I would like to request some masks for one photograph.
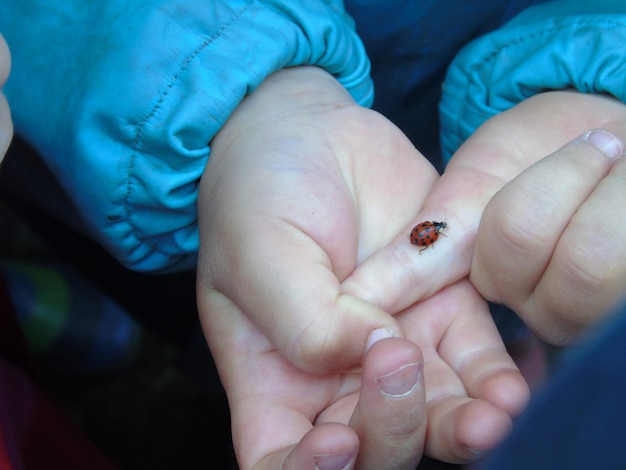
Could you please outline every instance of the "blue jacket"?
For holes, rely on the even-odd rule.
[[[152,0],[148,1],[8,0],[0,1],[0,30],[5,36],[13,57],[13,69],[5,90],[11,107],[16,131],[34,146],[64,187],[82,219],[87,232],[130,268],[147,271],[194,269],[198,244],[196,202],[199,179],[210,155],[209,143],[242,99],[274,71],[290,66],[315,64],[334,74],[360,104],[371,105],[373,93],[367,57],[340,0]]]
[[[358,33],[365,45],[372,64],[371,74],[375,85],[374,108],[395,123],[412,141],[417,148],[441,169],[439,134],[440,126],[437,107],[441,97],[441,86],[450,63],[460,50],[471,40],[497,29],[530,6],[547,0],[509,0],[503,1],[481,0],[414,0],[344,0],[346,8],[356,21]]]
[[[626,103],[626,3],[621,0],[604,0],[592,2],[571,0],[552,2],[530,8],[502,28],[471,43],[459,53],[450,67],[444,84],[440,112],[442,122],[441,135],[443,155],[447,160],[475,129],[491,117],[538,93],[550,90],[572,89],[587,93],[608,94]]]
[[[332,72],[361,105],[372,105],[373,91],[365,49],[340,0],[153,0],[149,2],[61,0],[52,3],[42,0],[0,1],[0,27],[13,53],[13,71],[5,90],[12,109],[16,131],[32,144],[61,184],[76,207],[86,231],[128,267],[148,272],[195,268],[198,240],[196,205],[198,180],[210,154],[209,142],[246,94],[251,93],[272,72],[291,65],[314,64]],[[600,0],[589,6],[582,0],[547,3],[530,9],[504,27],[471,44],[455,60],[446,79],[441,107],[443,147],[448,157],[483,120],[542,90],[575,87],[588,92],[607,92],[624,99],[625,29],[621,22],[626,18],[623,1]],[[376,65],[387,51],[410,62],[401,71],[409,86],[397,94],[398,108],[421,99],[419,83],[422,70],[444,70],[452,56],[435,53],[407,57],[402,53],[439,36],[414,33],[407,14],[380,0],[351,0],[346,3],[357,19],[357,29],[366,39]],[[438,30],[455,35],[455,49],[499,25],[527,2],[511,1],[513,9],[496,5],[498,17],[476,27],[458,28],[474,18],[446,8],[435,20],[451,24]],[[375,32],[384,30],[382,21],[399,24],[401,33],[411,32],[409,42],[394,34],[380,42]],[[405,2],[394,0],[394,5],[418,11],[436,10],[437,1]],[[394,78],[378,67],[378,82],[388,85]],[[491,1],[486,1],[478,14],[488,17]],[[381,100],[388,108],[396,99]]]

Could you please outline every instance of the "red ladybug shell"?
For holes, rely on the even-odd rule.
[[[444,235],[443,230],[447,228],[447,224],[444,222],[426,221],[415,226],[410,233],[410,243],[416,246],[423,247],[419,252],[420,253],[436,242],[440,234]]]

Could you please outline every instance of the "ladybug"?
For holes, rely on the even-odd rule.
[[[410,243],[419,247],[423,247],[419,252],[420,255],[425,250],[436,242],[440,234],[446,236],[442,231],[447,228],[447,224],[444,222],[427,221],[417,224],[412,230],[410,234]]]

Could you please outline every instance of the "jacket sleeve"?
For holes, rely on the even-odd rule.
[[[581,92],[607,94],[626,102],[626,3],[619,0],[600,0],[595,2],[565,0],[546,3],[528,9],[500,29],[472,42],[459,53],[449,68],[443,87],[443,94],[440,106],[442,153],[446,161],[479,126],[491,117],[510,108],[533,95],[550,90],[575,89]]]
[[[149,2],[61,0],[54,2],[39,0],[0,3],[0,28],[13,54],[12,74],[5,89],[12,111],[16,131],[35,147],[74,203],[87,232],[129,268],[145,271],[183,270],[195,267],[198,243],[196,204],[199,179],[209,157],[209,143],[242,99],[272,73],[288,66],[317,65],[335,76],[361,105],[370,105],[374,97],[368,61],[351,19],[344,12],[341,0],[153,0]]]

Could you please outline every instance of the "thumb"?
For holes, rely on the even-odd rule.
[[[343,284],[343,292],[365,299],[387,312],[396,313],[407,307],[468,275],[470,269],[475,240],[482,213],[488,202],[505,184],[542,155],[547,155],[565,143],[564,137],[560,135],[554,139],[537,142],[530,140],[537,128],[525,127],[512,139],[511,125],[516,124],[515,114],[503,113],[482,125],[457,151],[422,206],[416,211],[418,215],[399,233],[391,243],[380,250],[359,266]],[[445,237],[440,237],[432,248],[420,253],[410,242],[410,234],[414,226],[425,221],[440,221],[446,224]]]
[[[389,337],[402,337],[401,328],[393,317],[372,303],[341,292],[341,286],[323,249],[306,239],[300,243],[288,243],[289,237],[269,234],[259,226],[255,232],[253,253],[225,250],[220,259],[201,250],[197,283],[199,308],[207,311],[200,314],[214,314],[215,309],[211,299],[219,298],[221,304],[228,303],[230,311],[234,310],[250,319],[282,356],[302,371],[320,374],[350,369],[359,365],[366,351],[379,340]]]
[[[451,164],[438,181],[416,217],[386,246],[375,253],[358,267],[342,284],[342,291],[349,295],[361,298],[388,312],[395,314],[421,299],[427,298],[445,287],[468,275],[472,258],[474,243],[482,212],[488,201],[504,183],[469,166]],[[411,231],[423,222],[442,222],[446,224],[441,235],[426,249],[411,244]],[[471,142],[458,152],[472,154]]]
[[[510,182],[489,202],[482,218],[471,270],[471,282],[486,299],[508,305],[538,334],[551,343],[568,343],[603,313],[611,310],[610,305],[623,295],[623,271],[619,260],[624,258],[622,224],[606,224],[613,217],[620,221],[620,203],[614,203],[623,189],[623,171],[616,161],[623,154],[624,145],[619,137],[604,130],[596,129],[587,133],[531,166]]]

